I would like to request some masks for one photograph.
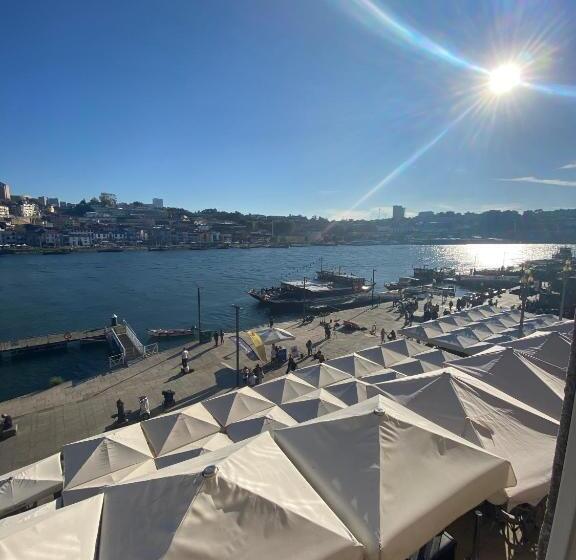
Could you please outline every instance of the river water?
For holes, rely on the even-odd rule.
[[[185,250],[160,252],[130,251],[119,253],[86,253],[63,255],[0,256],[0,340],[11,340],[31,336],[105,326],[113,313],[127,320],[144,342],[147,328],[187,327],[197,324],[197,287],[201,288],[202,308],[202,328],[220,328],[230,332],[234,327],[234,304],[241,304],[241,330],[264,323],[268,320],[268,311],[245,293],[248,289],[272,286],[285,279],[312,278],[322,263],[325,268],[337,268],[370,278],[374,267],[378,290],[387,282],[411,275],[413,266],[447,266],[467,271],[474,266],[478,268],[517,264],[525,260],[550,257],[557,249],[556,245],[462,245],[420,246],[400,245],[312,247],[295,247],[288,249],[240,249],[191,251]],[[50,377],[59,376],[65,379],[80,380],[107,370],[107,346],[92,345],[0,361],[0,401],[47,388]]]

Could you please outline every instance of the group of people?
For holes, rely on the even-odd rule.
[[[220,344],[222,345],[224,341],[224,333],[222,329],[218,330],[220,331],[214,331],[213,336],[214,344],[215,342],[215,347],[217,347],[220,340]]]
[[[262,383],[264,379],[264,372],[262,368],[258,362],[252,370],[246,366],[242,369],[242,381],[244,386],[253,387]]]
[[[394,329],[391,330],[390,333],[387,333],[386,329],[383,327],[380,332],[381,344],[383,344],[387,341],[385,340],[392,341],[397,339],[397,335]]]

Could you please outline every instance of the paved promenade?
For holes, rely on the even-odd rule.
[[[0,442],[0,473],[4,473],[43,458],[60,450],[63,445],[113,428],[116,409],[115,402],[119,398],[124,401],[129,418],[137,420],[139,395],[148,395],[153,415],[161,414],[162,390],[173,389],[178,406],[186,406],[235,387],[236,380],[235,363],[235,345],[226,335],[224,343],[215,348],[213,343],[184,345],[190,349],[190,366],[195,370],[187,375],[180,375],[182,346],[164,352],[120,370],[72,384],[68,382],[48,390],[0,403],[0,412],[11,414],[18,427],[18,436]],[[290,331],[296,338],[295,342],[289,341],[286,346],[297,344],[301,352],[305,353],[305,342],[310,338],[316,348],[321,348],[327,360],[380,343],[380,328],[399,330],[405,321],[392,308],[392,303],[386,303],[374,308],[366,307],[332,313],[331,319],[352,320],[368,329],[347,334],[339,333],[329,340],[324,340],[324,330],[318,318],[308,324],[292,321],[274,324]],[[267,372],[266,379],[283,375],[286,366]],[[255,365],[241,353],[239,365]],[[374,323],[377,327],[377,336],[372,336],[368,332]],[[298,367],[316,363],[306,358]],[[505,305],[516,301],[501,301]]]

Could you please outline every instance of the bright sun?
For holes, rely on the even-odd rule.
[[[509,92],[521,83],[521,72],[518,66],[514,64],[506,64],[498,67],[490,73],[489,82],[489,87],[492,93],[496,95],[501,95]]]

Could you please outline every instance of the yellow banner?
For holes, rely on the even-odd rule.
[[[256,333],[252,331],[246,331],[252,342],[255,352],[262,362],[266,363],[267,361],[266,351],[264,345],[260,336]]]

